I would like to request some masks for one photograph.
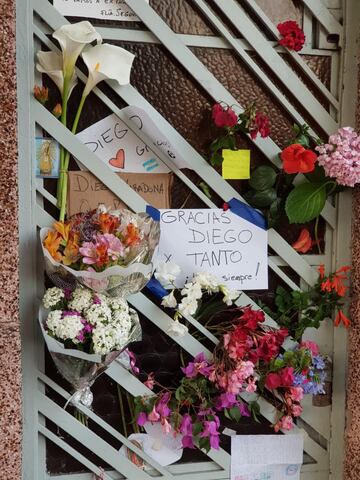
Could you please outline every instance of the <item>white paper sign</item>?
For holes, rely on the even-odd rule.
[[[136,134],[115,114],[112,114],[107,117],[92,125],[76,135],[80,141],[86,145],[98,158],[110,167],[114,172],[145,173],[167,173],[171,171],[150,149],[146,144],[142,142]],[[186,165],[183,159],[176,153],[176,158],[171,160],[180,168]],[[137,116],[133,121],[142,127],[142,122],[141,117]],[[154,138],[154,143],[163,141]]]
[[[141,130],[154,140],[153,144],[163,151],[168,158],[179,168],[192,168],[176,150],[143,109],[135,106],[129,106],[122,109],[122,112],[126,114],[136,125]]]
[[[126,3],[124,0],[54,0],[53,5],[63,16],[71,16],[87,18],[91,18],[104,19],[116,21],[139,21],[139,19]],[[146,1],[148,4],[148,0],[144,0]]]
[[[239,435],[231,437],[231,480],[300,480],[300,470],[303,459],[303,435],[290,434],[288,435]]]
[[[228,210],[216,209],[172,209],[170,210],[160,210],[161,214],[160,226],[161,230],[158,255],[156,259],[156,263],[172,261],[179,265],[181,270],[177,283],[178,288],[183,286],[187,279],[191,279],[194,273],[201,272],[209,272],[217,276],[226,285],[236,290],[268,289],[267,235],[267,231],[259,227]]]

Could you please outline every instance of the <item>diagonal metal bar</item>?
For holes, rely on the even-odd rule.
[[[331,13],[321,0],[301,0],[326,30],[330,34],[338,34],[341,40],[343,32],[343,28],[342,26]]]
[[[284,52],[292,58],[303,71],[307,76],[313,83],[329,101],[333,105],[338,112],[340,106],[339,102],[323,83],[319,79],[314,72],[307,64],[298,52],[292,50],[284,49]],[[246,2],[262,22],[267,29],[269,29],[276,39],[280,41],[281,37],[277,28],[265,13],[255,0],[245,0]]]
[[[152,477],[139,468],[124,456],[120,456],[119,452],[96,434],[83,425],[72,416],[54,402],[38,391],[36,395],[38,401],[39,411],[47,418],[56,424],[61,426],[61,428],[92,451],[93,453],[101,458],[108,464],[119,472],[123,474],[128,478],[140,480],[151,480]]]
[[[261,32],[248,16],[240,5],[233,0],[214,0],[215,3],[232,23],[235,27],[249,42],[257,53],[284,85],[302,105],[316,122],[330,135],[338,128],[338,125],[326,110],[314,96],[307,87],[274,49],[269,46],[265,38]]]

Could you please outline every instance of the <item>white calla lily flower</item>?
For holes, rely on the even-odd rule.
[[[116,80],[121,85],[125,85],[129,83],[132,64],[135,56],[123,48],[109,44],[103,44],[90,47],[83,51],[82,57],[88,69],[88,79],[82,96],[87,96],[96,85],[103,80],[110,79]]]
[[[47,74],[54,82],[60,90],[61,96],[63,93],[64,77],[62,68],[63,66],[63,60],[61,55],[55,52],[49,51],[50,52],[39,51],[37,54],[38,64],[37,62],[36,67],[39,72]],[[70,83],[68,93],[68,97],[70,96],[73,89],[77,83],[77,77],[74,71]]]
[[[89,21],[82,21],[77,23],[64,25],[54,32],[53,36],[59,43],[62,51],[63,59],[63,67],[64,75],[69,77],[72,73],[76,62],[84,47],[96,40],[97,44],[101,43],[102,39],[100,35],[95,29]]]

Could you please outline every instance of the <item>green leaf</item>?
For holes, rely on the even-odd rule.
[[[258,417],[260,414],[260,408],[259,404],[255,401],[251,402],[249,402],[248,406],[250,410],[250,412],[252,416],[256,422],[260,423],[260,421]]]
[[[262,191],[248,192],[250,193],[246,197],[250,204],[256,208],[260,208],[269,207],[277,198],[277,194],[274,188],[270,188]]]
[[[229,412],[227,408],[226,409],[225,407],[224,412],[225,417],[229,419],[229,420],[233,420],[232,419]]]
[[[305,223],[312,220],[318,216],[319,216],[324,207],[326,200],[326,189],[325,184],[320,184],[305,183],[294,188],[290,193],[286,200],[285,209],[287,215],[290,223]]]
[[[200,182],[199,185],[199,186],[206,196],[210,199],[212,198],[210,191],[210,187],[204,182]]]
[[[231,418],[237,422],[239,422],[241,417],[241,413],[240,412],[239,407],[235,406],[236,407],[232,407],[229,411],[229,415],[230,413]]]
[[[269,189],[274,186],[276,179],[277,174],[273,168],[269,166],[263,165],[254,170],[249,181],[250,186],[255,190],[260,191]]]
[[[192,430],[193,436],[197,436],[202,430],[202,424],[201,422],[197,422],[193,424]]]
[[[223,158],[221,152],[217,151],[216,152],[212,154],[210,158],[210,162],[212,166],[218,166],[222,164],[223,160]]]
[[[204,449],[207,453],[210,449],[210,441],[208,437],[204,437],[199,439],[199,447],[200,449]]]
[[[302,134],[296,138],[296,143],[300,144],[301,145],[306,148],[309,148],[310,146],[310,140],[308,136],[303,134]]]

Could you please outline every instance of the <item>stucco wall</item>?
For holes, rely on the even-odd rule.
[[[18,308],[18,267],[17,192],[17,139],[16,94],[15,45],[15,0],[0,0],[0,50],[1,54],[0,71],[0,100],[1,104],[0,127],[0,235],[0,478],[4,480],[17,480],[21,478],[21,431],[22,427],[21,414],[21,353]]]

